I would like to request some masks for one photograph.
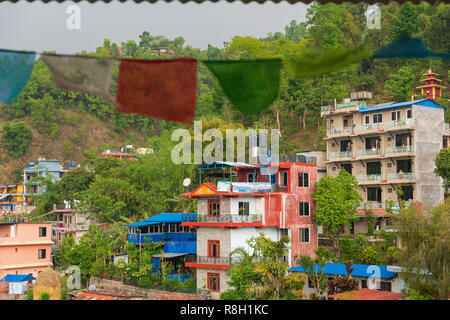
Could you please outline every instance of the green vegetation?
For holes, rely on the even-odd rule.
[[[338,256],[340,256],[340,250],[338,244],[338,240],[343,231],[344,227],[349,225],[358,219],[356,215],[357,207],[362,199],[357,190],[357,182],[355,177],[351,175],[345,170],[341,169],[338,175],[334,177],[327,175],[321,178],[313,187],[317,190],[312,196],[315,201],[317,206],[315,212],[315,224],[323,226],[327,233],[333,241],[334,247]]]
[[[437,155],[435,159],[435,163],[436,167],[434,171],[437,175],[443,178],[444,182],[445,193],[447,197],[449,191],[450,185],[450,147],[441,150]]]
[[[240,258],[242,262],[232,265],[228,272],[230,279],[228,283],[231,288],[221,294],[220,298],[234,300],[261,299],[300,299],[303,295],[302,289],[306,278],[300,273],[287,273],[289,266],[287,262],[282,261],[282,257],[288,253],[287,246],[289,242],[289,237],[284,237],[278,241],[273,241],[260,232],[259,237],[253,237],[246,241],[252,251],[252,255],[243,248],[237,248],[232,252],[231,257]]]
[[[46,292],[43,292],[40,297],[40,300],[49,300],[50,298],[50,294]]]
[[[25,126],[24,122],[18,122],[11,124],[7,121],[3,126],[1,141],[4,147],[7,151],[7,154],[13,158],[16,158],[26,153],[33,138],[31,130]]]
[[[449,248],[450,240],[450,201],[447,200],[432,210],[426,209],[424,214],[415,206],[411,206],[406,210],[400,214],[398,225],[398,235],[401,241],[402,249],[399,253],[400,265],[403,269],[400,275],[405,281],[407,286],[411,289],[416,291],[420,296],[430,296],[434,299],[442,299],[447,300],[450,293],[450,282],[448,270],[448,264],[450,260],[450,252]]]

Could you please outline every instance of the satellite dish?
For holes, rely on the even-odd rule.
[[[97,285],[93,284],[88,287],[90,291],[95,291],[96,290],[96,286]]]
[[[191,179],[189,178],[185,178],[183,181],[183,186],[187,187],[188,186],[190,185],[191,181]]]

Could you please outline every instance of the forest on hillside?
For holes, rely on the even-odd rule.
[[[145,59],[167,59],[179,57],[191,57],[200,60],[247,60],[279,57],[284,62],[309,48],[350,48],[358,46],[367,40],[373,41],[376,51],[402,36],[420,37],[431,50],[438,52],[446,52],[450,46],[450,38],[448,24],[450,17],[450,5],[441,3],[434,5],[423,3],[416,5],[409,3],[401,5],[394,3],[381,5],[381,29],[367,29],[365,13],[367,4],[320,4],[315,2],[308,8],[305,22],[290,21],[283,32],[269,33],[264,39],[237,35],[224,44],[224,49],[209,45],[206,50],[191,47],[181,36],[171,40],[162,35],[154,35],[149,31],[142,32],[137,39],[114,44],[106,38],[94,53],[80,50],[79,54],[101,57],[119,57]],[[367,59],[327,75],[298,80],[290,79],[285,64],[282,65],[280,96],[269,108],[257,114],[247,116],[235,109],[227,99],[217,81],[205,65],[199,62],[198,69],[196,120],[203,120],[203,130],[210,128],[279,128],[281,133],[280,150],[281,154],[313,150],[324,150],[323,138],[325,130],[320,114],[320,107],[332,99],[340,100],[349,96],[351,92],[363,90],[374,92],[373,104],[388,101],[408,101],[425,73],[430,68],[438,74],[444,86],[448,86],[448,60],[435,58],[408,59],[396,58],[392,59]],[[4,151],[0,163],[0,168],[6,177],[22,167],[7,166],[12,161],[22,158],[20,165],[39,157],[52,157],[69,160],[75,158],[81,162],[90,154],[109,148],[113,149],[128,144],[153,147],[149,139],[184,126],[177,123],[133,114],[119,114],[113,104],[94,96],[78,92],[59,90],[53,86],[50,72],[40,58],[35,64],[30,80],[18,98],[10,104],[4,104],[0,107],[2,134],[1,147]],[[166,48],[173,51],[173,55],[153,55],[151,51]],[[111,91],[114,95],[117,87],[118,62],[115,67]],[[448,107],[448,89],[438,103]],[[37,144],[44,146],[38,148],[28,148]],[[448,111],[445,118],[449,122]]]

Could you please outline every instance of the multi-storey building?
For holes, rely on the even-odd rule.
[[[9,274],[18,274],[23,275],[28,274],[36,278],[38,273],[51,266],[51,246],[52,244],[50,230],[50,223],[0,223],[0,279]]]
[[[214,177],[223,176],[228,177],[230,181],[204,182],[192,191],[181,195],[197,200],[197,221],[183,222],[182,225],[197,229],[197,261],[186,263],[186,267],[197,268],[197,288],[205,287],[210,291],[213,298],[219,298],[220,292],[227,291],[229,278],[226,272],[232,264],[239,263],[239,258],[229,256],[234,249],[241,247],[251,251],[247,241],[252,237],[257,237],[261,231],[269,238],[275,241],[279,240],[284,236],[289,236],[291,241],[288,255],[284,258],[291,266],[295,265],[295,256],[302,254],[314,255],[314,250],[318,247],[317,229],[314,225],[313,220],[314,204],[311,197],[313,186],[317,178],[317,167],[309,157],[308,163],[288,162],[281,162],[276,164],[279,168],[278,172],[269,178],[260,174],[262,172],[258,166],[243,163],[223,162],[216,162],[202,166],[201,169],[211,170],[215,169],[219,171]]]
[[[85,234],[88,230],[90,225],[96,223],[95,219],[90,219],[88,213],[82,213],[75,209],[68,208],[58,209],[56,208],[50,212],[57,215],[57,220],[53,222],[51,227],[52,233],[52,240],[56,244],[60,244],[64,238],[69,235],[73,236],[76,243],[78,243],[83,234]]]
[[[24,198],[36,194],[40,194],[44,191],[39,182],[31,182],[32,179],[39,176],[50,178],[53,182],[60,180],[65,172],[67,172],[62,165],[60,160],[54,160],[38,159],[38,162],[32,162],[28,163],[27,168],[23,170],[23,194]]]
[[[327,142],[327,174],[336,176],[340,169],[344,169],[356,177],[358,181],[358,190],[364,201],[357,213],[364,217],[366,209],[371,209],[377,217],[377,228],[384,227],[388,219],[384,219],[386,204],[388,200],[398,203],[397,191],[400,186],[403,192],[401,199],[408,202],[415,201],[421,202],[426,206],[434,207],[443,199],[444,195],[442,184],[442,179],[434,174],[435,165],[434,160],[449,133],[448,124],[444,124],[444,108],[428,98],[422,100],[397,103],[393,102],[375,105],[368,105],[364,102],[356,101],[351,101],[333,106],[322,107],[321,115],[325,118],[327,129],[327,134],[324,138]],[[366,232],[367,228],[363,218],[357,224],[350,227],[351,231]]]

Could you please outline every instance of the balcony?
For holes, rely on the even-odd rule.
[[[367,202],[363,203],[356,209],[361,210],[379,210],[387,208],[385,207],[387,206],[383,203],[379,202]]]
[[[364,150],[359,150],[356,152],[356,156],[359,157],[374,156],[378,156],[383,154],[381,149],[362,149]]]
[[[198,214],[197,217],[197,222],[201,222],[224,223],[247,223],[262,222],[262,215],[260,214],[241,215],[237,214],[222,214],[218,216],[209,216],[205,214]]]
[[[407,180],[415,180],[416,178],[415,174],[410,172],[405,172],[407,173],[402,173],[388,174],[387,178],[389,182],[396,181],[401,181],[403,182]]]
[[[337,136],[342,134],[345,136],[349,135],[349,134],[353,133],[353,128],[351,127],[345,127],[341,128],[331,128],[328,130],[327,131],[327,135],[332,136]]]
[[[368,175],[360,175],[356,177],[358,184],[375,184],[380,183],[380,182],[382,179],[382,175],[380,174],[372,174]]]
[[[385,154],[388,155],[396,154],[401,153],[413,153],[415,152],[415,148],[412,146],[397,146],[395,147],[389,147],[385,149]]]
[[[405,127],[410,127],[413,123],[412,119],[404,119],[406,120],[389,121],[385,123],[383,123],[383,129],[385,129],[394,130],[398,128],[401,129]]]
[[[363,101],[349,101],[351,102],[347,102],[341,103],[336,105],[336,107],[332,106],[322,106],[321,109],[321,116],[331,115],[330,114],[332,113],[334,114],[347,113],[360,111],[359,110],[360,107],[365,107],[367,104]]]

